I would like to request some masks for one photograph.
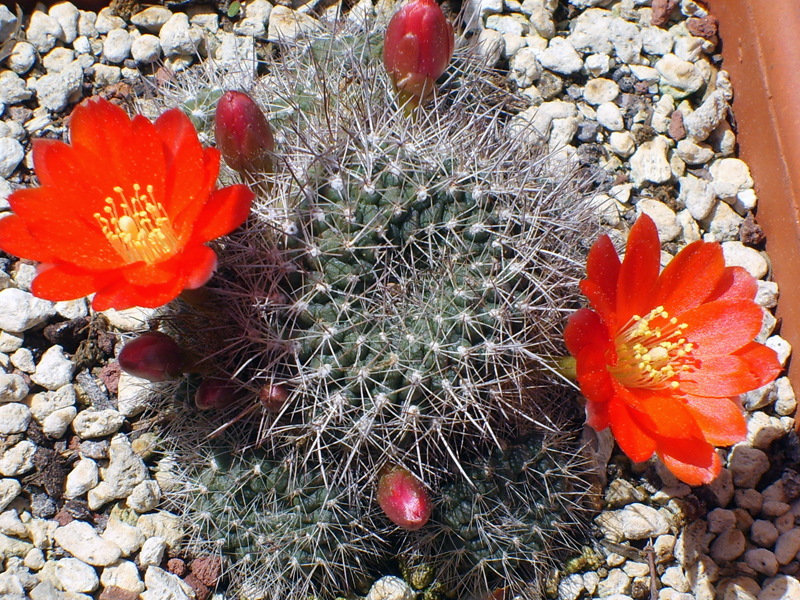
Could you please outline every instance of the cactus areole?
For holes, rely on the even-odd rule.
[[[428,521],[432,512],[432,505],[429,497],[421,482],[407,470],[399,467],[393,467],[380,478],[378,485],[378,502],[381,508],[389,519],[400,528],[411,531],[421,529]]]
[[[448,22],[438,4],[433,0],[413,0],[399,9],[392,18],[387,28],[384,49],[384,63],[394,85],[401,97],[401,103],[408,101],[413,105],[417,105],[430,97],[433,93],[435,82],[446,70],[454,51],[454,34],[452,25]]]

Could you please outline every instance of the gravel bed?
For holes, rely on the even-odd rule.
[[[658,226],[665,264],[683,245],[699,239],[721,242],[727,264],[742,266],[760,281],[757,302],[764,307],[764,326],[757,340],[776,350],[784,365],[792,348],[775,332],[778,291],[753,213],[757,200],[748,166],[736,157],[736,138],[730,106],[733,90],[717,52],[716,20],[693,0],[477,0],[467,6],[467,27],[484,52],[531,101],[511,126],[523,126],[556,156],[597,167],[596,214],[621,241],[637,214],[648,213]],[[146,420],[147,387],[119,371],[114,358],[127,334],[145,329],[153,310],[92,313],[84,300],[50,303],[29,294],[35,268],[30,262],[0,257],[0,476],[0,598],[38,600],[99,598],[103,600],[208,598],[219,574],[219,564],[208,558],[183,555],[181,519],[160,501],[167,469],[158,463]],[[784,377],[742,397],[748,420],[748,440],[721,452],[725,468],[713,484],[693,489],[679,482],[658,463],[631,466],[623,456],[607,455],[606,509],[595,519],[596,539],[551,582],[551,592],[561,600],[604,598],[611,600],[790,600],[800,598],[800,475],[790,468],[800,457],[794,426],[796,400],[790,381]],[[310,4],[298,11],[262,0],[253,0],[232,21],[209,6],[192,5],[181,11],[154,5],[122,18],[105,8],[98,13],[80,11],[68,2],[25,15],[23,24],[6,7],[0,7],[0,216],[11,191],[32,184],[30,137],[62,137],[71,106],[94,92],[130,105],[179,72],[204,59],[254,77],[257,57],[267,42],[293,39],[320,14]],[[370,593],[371,600],[409,597],[410,590],[401,580],[385,580]],[[362,0],[352,14],[373,12],[370,0]]]

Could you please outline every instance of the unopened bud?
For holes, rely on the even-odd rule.
[[[224,409],[239,398],[240,394],[240,386],[231,379],[211,377],[204,380],[197,389],[195,396],[195,405],[199,410]]]
[[[393,16],[388,25],[385,38],[383,59],[387,72],[400,96],[401,104],[408,103],[412,108],[423,102],[433,94],[435,82],[445,71],[452,57],[454,48],[454,35],[453,28],[435,0],[412,0],[400,8]]]
[[[172,338],[165,334],[157,331],[152,331],[142,334],[137,338],[125,344],[118,357],[118,361],[122,369],[129,374],[155,382],[160,382],[180,376],[186,367],[185,353]]]
[[[289,397],[289,392],[283,384],[272,383],[268,383],[260,389],[259,399],[264,408],[271,412],[278,412],[282,409]]]
[[[215,117],[215,129],[216,145],[227,165],[244,176],[272,172],[272,154],[274,150],[274,141],[271,128],[265,115],[248,94],[236,91],[228,91],[218,100]]]
[[[426,490],[420,480],[407,470],[400,467],[394,467],[382,475],[379,480],[377,494],[378,503],[388,518],[397,526],[406,530],[418,530],[426,524],[432,514],[432,504]]]

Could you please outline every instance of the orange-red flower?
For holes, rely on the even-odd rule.
[[[153,123],[140,115],[130,119],[122,109],[103,99],[88,99],[74,109],[70,122],[70,144],[44,139],[33,141],[33,159],[41,187],[16,191],[8,199],[14,214],[0,220],[0,249],[41,263],[31,289],[36,296],[54,301],[74,299],[94,292],[93,308],[159,307],[177,296],[184,289],[196,288],[207,282],[216,267],[216,254],[204,243],[230,232],[246,220],[254,194],[243,184],[215,190],[220,160],[217,149],[203,149],[189,119],[178,108],[166,112]]]
[[[773,350],[753,341],[761,329],[763,313],[754,300],[757,289],[756,280],[740,267],[726,267],[720,245],[701,241],[686,246],[659,275],[660,245],[655,224],[643,214],[631,229],[624,258],[621,262],[608,236],[602,236],[591,248],[587,263],[587,278],[580,284],[593,309],[580,309],[570,317],[564,336],[569,351],[576,359],[577,380],[587,401],[587,422],[598,431],[609,427],[622,450],[635,462],[645,461],[656,453],[673,474],[691,486],[711,482],[722,468],[714,446],[728,446],[745,438],[746,427],[737,396],[773,381],[782,369]]]

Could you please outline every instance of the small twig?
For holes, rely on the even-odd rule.
[[[657,575],[655,560],[655,551],[651,540],[648,543],[643,550],[647,559],[650,571],[650,600],[658,600]]]

